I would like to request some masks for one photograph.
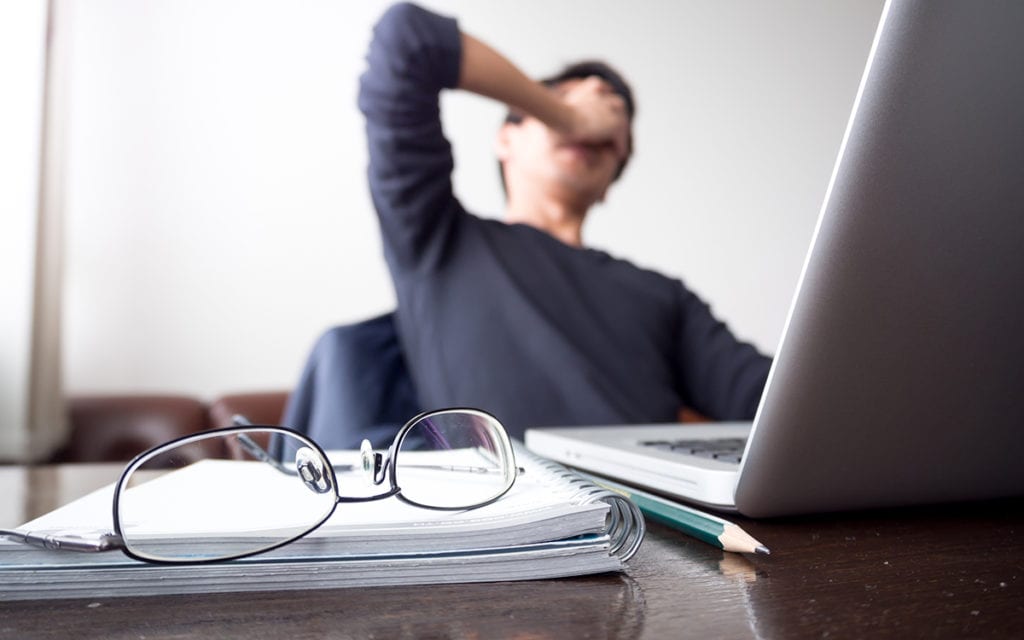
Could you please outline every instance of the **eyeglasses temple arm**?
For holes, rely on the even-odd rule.
[[[39,535],[28,532],[0,529],[0,536],[22,543],[49,550],[66,550],[84,552],[99,552],[124,549],[124,543],[119,535],[112,533],[105,533],[94,539],[89,539],[74,535],[68,536]]]
[[[273,457],[257,443],[248,436],[244,434],[238,434],[237,439],[243,448],[256,459],[271,465],[281,472],[290,475],[296,475],[296,472],[287,468],[279,461]]]
[[[237,439],[250,455],[259,460],[275,467],[278,471],[290,475],[297,475],[296,470],[287,468],[253,440],[245,434],[238,434]],[[454,471],[464,471],[476,473],[486,473],[501,472],[501,470],[485,467],[463,466],[428,465],[406,465],[421,468]],[[252,424],[248,419],[241,415],[236,415],[231,419],[236,426],[247,426]],[[350,471],[354,469],[354,465],[347,465],[331,464],[336,471]],[[525,469],[519,466],[518,470],[520,474],[525,473]]]
[[[453,471],[458,471],[474,473],[505,473],[505,470],[491,467],[486,467],[463,465],[432,465],[410,464],[403,463],[402,466],[406,468],[432,469],[436,470]],[[521,475],[527,473],[524,467],[518,467],[517,472]]]
[[[297,475],[297,470],[289,468],[272,456],[255,441],[245,434],[238,434],[236,437],[243,448],[251,455],[258,460],[269,464],[282,473],[293,476]],[[237,415],[233,417],[233,423],[237,426],[246,426],[252,424],[243,416]],[[352,465],[343,465],[331,464],[336,471],[350,471],[356,468]]]

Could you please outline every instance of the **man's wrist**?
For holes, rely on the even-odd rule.
[[[459,83],[460,88],[500,101],[512,108],[539,120],[549,127],[563,133],[569,133],[577,129],[578,120],[576,111],[543,85],[527,77],[510,61],[486,44],[470,35],[462,33],[462,58]]]

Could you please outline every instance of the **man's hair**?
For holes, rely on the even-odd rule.
[[[568,65],[557,74],[538,81],[548,87],[554,87],[568,80],[583,79],[593,76],[597,77],[606,82],[623,100],[628,120],[630,124],[630,131],[626,156],[618,168],[613,180],[617,180],[624,170],[633,151],[632,134],[632,123],[636,107],[631,87],[618,72],[606,63],[596,60],[585,60]],[[518,124],[523,121],[524,114],[514,109],[509,109],[504,122],[508,124]],[[503,189],[506,188],[502,163],[498,161],[498,167]]]

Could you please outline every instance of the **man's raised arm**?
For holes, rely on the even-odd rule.
[[[500,101],[531,115],[566,137],[583,142],[614,141],[625,153],[627,129],[620,98],[597,91],[576,91],[569,99],[562,99],[522,73],[511,62],[478,39],[460,32],[456,21],[405,2],[390,7],[376,24],[367,56],[367,68],[360,81],[359,106],[365,116],[370,161],[368,170],[371,195],[381,223],[386,255],[392,270],[410,271],[430,268],[443,260],[447,241],[463,209],[452,192],[451,173],[454,165],[450,145],[444,137],[440,120],[439,93],[444,88],[462,88]]]

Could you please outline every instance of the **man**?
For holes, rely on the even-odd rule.
[[[632,98],[624,82],[604,65],[583,66],[547,86],[526,78],[515,66],[480,41],[460,31],[455,21],[406,3],[390,8],[376,25],[358,100],[367,121],[370,188],[381,226],[386,257],[398,298],[396,321],[402,347],[421,407],[475,406],[495,414],[517,438],[529,427],[574,424],[612,424],[674,421],[684,405],[714,419],[750,418],[755,410],[770,362],[749,345],[739,342],[682,283],[582,246],[582,228],[590,207],[603,199],[629,156]],[[504,222],[479,218],[466,211],[452,193],[453,158],[441,126],[438,97],[445,88],[460,88],[502,101],[516,113],[499,131],[497,147],[508,197]]]

